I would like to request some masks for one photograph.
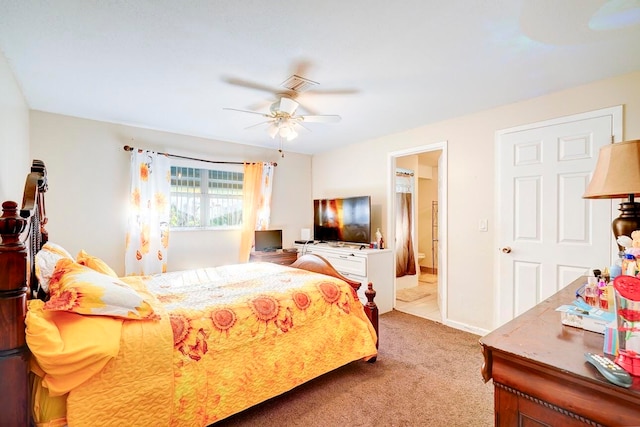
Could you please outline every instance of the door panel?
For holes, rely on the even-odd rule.
[[[590,176],[584,172],[577,174],[569,174],[559,175],[558,197],[559,201],[558,210],[558,236],[559,242],[564,244],[573,243],[589,244],[592,238],[590,226],[590,222],[591,211],[589,210],[587,201],[581,198],[577,201],[571,196],[577,194],[583,194],[589,182]]]
[[[516,261],[513,263],[514,277],[519,285],[514,290],[515,294],[514,298],[515,306],[514,308],[517,313],[522,313],[531,307],[531,301],[535,301],[540,298],[541,290],[540,285],[541,267],[540,263],[521,261]]]
[[[515,241],[523,241],[538,242],[541,240],[542,214],[542,202],[541,197],[542,185],[540,177],[516,177],[514,185],[515,187],[515,193],[513,203],[515,212],[514,223],[515,227],[514,234]]]

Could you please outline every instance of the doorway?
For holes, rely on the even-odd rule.
[[[446,319],[446,219],[446,166],[446,141],[389,154],[389,186],[388,205],[389,209],[387,229],[391,231],[389,238],[395,242],[394,253],[396,260],[396,277],[394,282],[395,308],[396,310],[443,323]],[[406,208],[407,194],[399,193],[410,193],[410,208]],[[415,263],[415,268],[406,267],[404,263]],[[411,251],[410,257],[405,256],[407,251]],[[409,246],[405,243],[410,238]]]

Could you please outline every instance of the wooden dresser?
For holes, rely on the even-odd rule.
[[[480,339],[485,361],[481,371],[485,381],[493,380],[495,391],[495,426],[640,426],[640,377],[635,377],[632,387],[628,389],[611,384],[592,366],[585,361],[584,353],[589,352],[602,354],[604,335],[561,324],[560,314],[555,309],[574,300],[576,289],[587,281],[582,277],[554,295],[523,314]]]
[[[298,253],[289,251],[289,252],[278,250],[279,251],[257,252],[251,252],[249,262],[269,262],[282,265],[289,265],[296,261]]]

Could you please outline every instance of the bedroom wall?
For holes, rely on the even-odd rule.
[[[389,153],[448,140],[448,271],[448,287],[447,324],[479,331],[493,330],[494,296],[497,278],[495,271],[499,244],[493,234],[499,225],[494,222],[495,196],[495,132],[499,130],[568,115],[624,104],[624,139],[640,139],[640,72],[635,72],[571,89],[445,121],[431,124],[403,132],[351,145],[314,156],[312,164],[313,197],[324,197],[354,193],[371,195],[375,211],[373,227],[381,226],[383,231],[388,231],[390,218],[387,213],[387,195],[389,179]],[[353,161],[358,158],[358,174],[351,174],[347,181],[342,173],[329,173],[330,171],[353,170]],[[478,221],[481,217],[489,220],[489,232],[478,232]]]
[[[15,79],[9,64],[4,55],[0,51],[0,154],[0,204],[6,200],[12,200],[20,204],[22,199],[22,194],[24,186],[24,179],[30,168],[29,147],[29,109],[18,83]]]
[[[63,245],[73,256],[82,249],[105,260],[119,275],[124,273],[124,245],[129,184],[129,153],[123,150],[124,145],[210,160],[233,161],[276,161],[278,165],[275,171],[272,198],[271,228],[282,228],[284,246],[292,246],[294,240],[299,238],[301,228],[310,226],[312,220],[311,177],[311,156],[285,152],[285,157],[281,158],[275,148],[263,148],[186,136],[36,111],[31,111],[31,155],[46,162],[50,185],[47,196],[48,228],[50,240]],[[167,268],[171,271],[200,267],[236,263],[238,258],[240,230],[223,231],[175,231],[171,233]]]

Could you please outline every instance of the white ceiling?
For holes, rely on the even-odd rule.
[[[640,69],[640,0],[314,0],[193,0],[149,0],[127,1],[75,0],[0,0],[0,44],[31,109],[221,140],[277,148],[278,143],[269,138],[264,127],[244,129],[263,120],[260,116],[222,109],[228,107],[266,112],[275,94],[259,88],[277,88],[293,72],[320,83],[316,90],[334,94],[303,93],[298,99],[309,113],[341,115],[341,123],[311,124],[296,140],[284,143],[285,150],[310,154],[549,93]],[[239,81],[252,84],[254,89],[232,83]]]

